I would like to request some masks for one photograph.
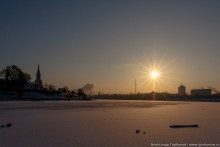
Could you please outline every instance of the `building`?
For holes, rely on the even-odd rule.
[[[186,95],[186,87],[185,86],[181,84],[178,88],[178,95],[182,96]]]
[[[41,75],[39,67],[39,64],[38,66],[38,70],[37,70],[35,84],[36,84],[40,87],[43,87],[43,83],[41,79]]]
[[[41,79],[40,67],[38,64],[38,69],[37,70],[35,82],[30,82],[25,85],[25,89],[28,90],[43,90],[43,83]]]
[[[194,96],[211,96],[211,89],[192,89],[191,91],[191,95]]]

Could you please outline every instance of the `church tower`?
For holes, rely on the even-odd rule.
[[[41,75],[39,67],[39,63],[38,65],[38,70],[37,70],[35,84],[36,84],[40,87],[44,86],[42,84]]]

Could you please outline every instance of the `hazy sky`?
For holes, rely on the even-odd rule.
[[[106,93],[130,93],[134,92],[134,85],[135,77],[137,80],[137,88],[139,92],[148,92],[152,91],[152,83],[146,78],[149,67],[154,65],[158,67],[161,72],[161,77],[157,81],[156,91],[177,92],[177,88],[182,82],[187,88],[187,93],[192,88],[206,88],[210,86],[220,89],[220,1],[216,0],[130,0],[123,1],[121,0],[99,0],[80,0],[76,1],[72,0],[36,0],[35,2],[31,0],[0,0],[0,70],[7,65],[15,64],[22,68],[22,70],[30,74],[34,81],[37,68],[37,64],[40,64],[43,82],[56,85],[56,87],[67,86],[71,88],[79,88],[88,83],[93,83],[95,86],[95,92],[100,91]]]

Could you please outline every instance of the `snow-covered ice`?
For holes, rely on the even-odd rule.
[[[101,100],[95,100],[91,101],[39,101],[35,102],[27,101],[0,101],[0,125],[3,124],[12,123],[12,126],[8,128],[0,128],[0,147],[82,147],[122,147],[126,146],[131,147],[142,147],[165,145],[171,146],[177,144],[181,145],[202,144],[208,144],[218,146],[220,143],[220,114],[220,103],[198,102],[165,102],[159,101],[155,102],[151,101]],[[198,124],[200,128],[190,128],[174,129],[168,127],[175,124]],[[140,132],[136,134],[136,130],[140,130]]]

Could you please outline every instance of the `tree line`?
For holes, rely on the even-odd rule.
[[[31,76],[28,74],[22,71],[19,67],[15,65],[10,65],[12,66],[7,66],[3,69],[1,70],[0,75],[1,83],[3,88],[10,90],[15,90],[17,94],[17,97],[21,97],[24,89],[25,84],[26,84],[31,80]]]
[[[23,93],[24,93],[26,83],[27,85],[30,80],[31,80],[31,76],[27,73],[23,72],[18,66],[14,65],[9,65],[0,71],[0,89],[16,91],[17,97],[20,98],[21,98]],[[71,95],[86,96],[85,91],[91,91],[91,89],[95,86],[92,84],[87,84],[82,88],[78,89],[77,92],[76,92],[72,90],[71,92],[67,86],[64,86],[64,92],[71,94]],[[50,94],[55,94],[57,91],[55,86],[51,84],[45,84],[43,88],[45,93]]]

